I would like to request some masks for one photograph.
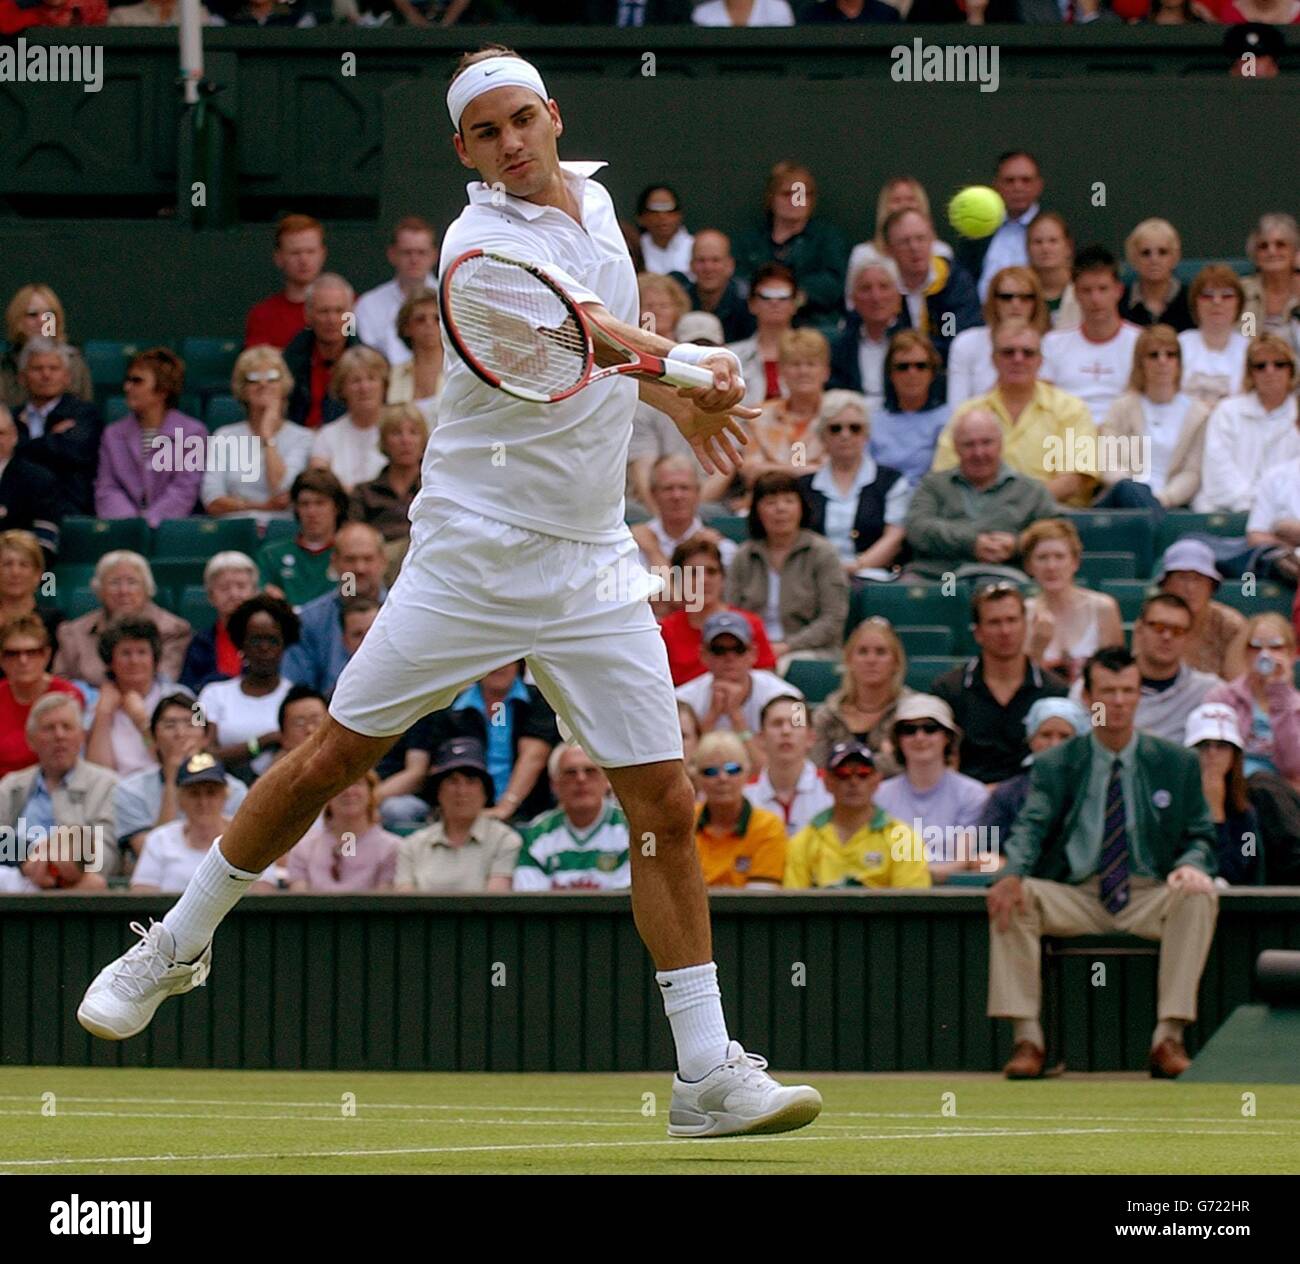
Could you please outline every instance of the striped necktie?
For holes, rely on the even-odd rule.
[[[1122,761],[1117,757],[1113,762],[1107,788],[1102,849],[1099,869],[1101,880],[1100,896],[1105,908],[1113,915],[1121,911],[1129,901],[1129,847],[1121,773]]]

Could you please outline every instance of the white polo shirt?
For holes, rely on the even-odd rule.
[[[792,836],[809,823],[819,813],[833,806],[834,800],[812,760],[806,760],[801,770],[792,795],[788,801],[779,798],[771,783],[769,770],[765,768],[755,782],[746,787],[745,796],[753,805],[771,812],[783,821],[788,836]]]
[[[804,696],[799,689],[774,673],[763,669],[752,669],[751,674],[751,687],[748,698],[741,704],[740,712],[750,732],[760,731],[762,710],[771,699],[780,695],[800,699]],[[709,713],[714,677],[710,671],[678,687],[676,691],[677,698],[691,706],[702,723]],[[731,728],[730,718],[722,716],[715,727],[727,730]]]
[[[1300,518],[1300,458],[1294,458],[1266,470],[1257,486],[1246,528],[1248,532],[1273,532],[1277,523],[1284,520]]]
[[[421,489],[411,506],[411,522],[436,514],[438,501],[539,533],[590,543],[615,543],[629,535],[623,520],[627,457],[638,385],[627,376],[597,382],[558,404],[534,405],[487,386],[467,368],[448,338],[436,437],[425,450]],[[494,200],[493,190],[481,181],[468,185],[469,206],[447,230],[441,255],[444,268],[472,248],[495,248],[543,266],[578,303],[602,303],[612,316],[631,325],[638,324],[639,302],[635,273],[609,192],[590,177],[604,162],[559,164],[582,212],[581,225],[559,209],[528,202],[503,193]]]
[[[396,328],[396,320],[406,296],[398,281],[394,278],[364,293],[356,300],[354,312],[357,325],[357,335],[363,343],[381,352],[393,366],[412,360],[412,352],[401,339]],[[424,283],[428,289],[436,291],[437,285],[435,277],[430,273]]]
[[[1089,339],[1080,328],[1049,332],[1042,340],[1042,378],[1063,390],[1084,400],[1098,426],[1104,421],[1107,410],[1115,398],[1126,389],[1132,368],[1134,351],[1140,332],[1139,327],[1122,321],[1119,330],[1110,339],[1100,342]]]

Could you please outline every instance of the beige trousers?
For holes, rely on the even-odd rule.
[[[1162,881],[1134,876],[1130,882],[1131,902],[1114,917],[1101,904],[1097,876],[1078,886],[1033,878],[1022,879],[1024,902],[1003,932],[990,923],[989,1017],[1038,1019],[1041,1007],[1041,936],[1069,937],[1123,932],[1161,942],[1158,977],[1158,1019],[1195,1020],[1199,981],[1213,937],[1217,916],[1217,893],[1187,893]]]

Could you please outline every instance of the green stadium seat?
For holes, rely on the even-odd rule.
[[[1152,568],[1155,548],[1154,529],[1151,515],[1145,510],[1112,511],[1108,510],[1088,510],[1063,515],[1074,525],[1080,536],[1085,553],[1109,552],[1114,553],[1126,552],[1134,555],[1138,578],[1149,575]]]
[[[737,543],[745,543],[748,539],[748,516],[720,516],[707,521],[705,525],[714,529],[727,538]]]
[[[179,590],[175,606],[168,607],[198,630],[209,627],[216,621],[216,611],[209,601],[204,585],[187,585]]]
[[[64,519],[61,525],[59,563],[96,562],[104,553],[117,549],[130,549],[146,556],[149,550],[149,528],[144,518],[130,518],[105,520],[91,517],[71,516]]]
[[[842,685],[842,671],[840,662],[808,659],[795,659],[790,662],[784,678],[801,691],[810,704],[818,704]]]
[[[298,533],[298,525],[295,518],[287,519],[271,519],[265,525],[263,544],[276,540],[290,540]]]
[[[1121,618],[1126,623],[1135,620],[1145,599],[1155,590],[1149,580],[1129,579],[1103,579],[1100,584],[1100,591],[1115,598],[1120,608]]]
[[[904,625],[895,627],[895,631],[901,640],[909,660],[915,657],[945,657],[953,655],[956,639],[953,629],[947,626],[912,626]]]
[[[1244,512],[1199,513],[1185,510],[1168,511],[1156,529],[1155,548],[1155,561],[1157,565],[1165,550],[1177,539],[1193,533],[1233,537],[1245,536],[1248,514]]]
[[[180,592],[187,586],[203,584],[203,571],[209,558],[196,556],[164,559],[151,559],[150,565],[159,589],[170,589]]]
[[[78,587],[65,590],[61,590],[67,595],[61,596],[58,605],[68,619],[74,619],[91,612],[99,607],[99,600],[89,587]]]
[[[65,610],[64,598],[81,588],[89,590],[95,568],[93,564],[84,563],[70,564],[61,560],[54,572],[54,604]]]
[[[120,394],[107,396],[103,407],[105,423],[110,424],[126,416],[128,409],[125,397]]]
[[[107,340],[89,340],[82,345],[81,351],[90,371],[92,383],[97,387],[120,388],[124,379],[128,362],[145,347],[142,343]]]
[[[1138,566],[1133,554],[1126,552],[1084,552],[1078,573],[1079,581],[1095,588],[1105,579],[1131,579],[1138,578]]]
[[[180,412],[197,420],[201,420],[203,416],[203,396],[197,391],[186,391],[179,398],[177,407]]]
[[[246,415],[246,410],[241,402],[229,394],[214,394],[209,396],[205,405],[204,420],[209,431],[214,432],[224,426],[233,424],[244,419]]]
[[[255,520],[247,518],[218,518],[190,517],[163,521],[154,532],[153,557],[160,559],[208,559],[216,553],[227,550],[236,550],[252,555],[258,550],[259,542]]]
[[[207,393],[215,390],[228,391],[235,362],[242,348],[242,342],[235,338],[192,336],[181,339],[179,353],[186,365],[186,382],[191,390]]]
[[[886,618],[894,627],[905,626],[945,627],[964,626],[969,620],[969,594],[964,586],[959,585],[955,593],[946,593],[941,583],[870,583],[854,589],[851,595],[849,614],[846,623],[846,635],[866,618],[876,616]]]
[[[1244,592],[1242,581],[1224,581],[1214,595],[1214,599],[1239,611],[1248,617],[1267,612],[1278,612],[1290,619],[1296,594],[1295,590],[1272,581],[1260,581],[1255,584],[1253,593]]]
[[[961,657],[951,656],[941,657],[918,657],[909,661],[906,682],[909,687],[920,692],[928,692],[934,681],[946,672],[963,665],[967,660]]]

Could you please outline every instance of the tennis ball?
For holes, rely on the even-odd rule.
[[[1002,199],[996,190],[987,186],[968,186],[955,195],[948,204],[948,219],[953,228],[964,237],[978,239],[990,236],[1001,226],[1006,216],[1006,209]]]

